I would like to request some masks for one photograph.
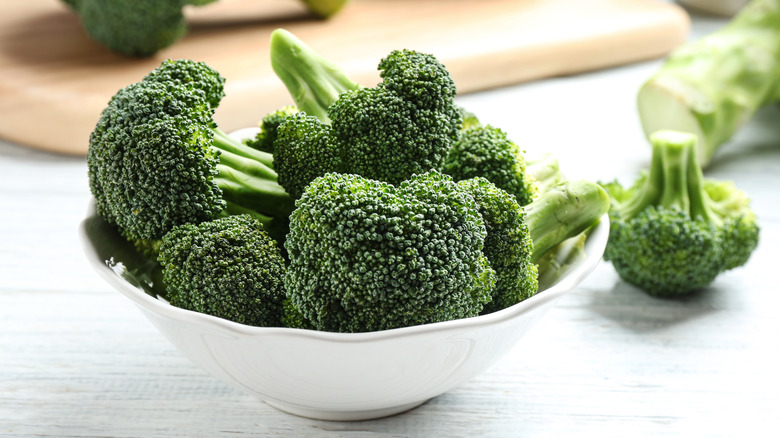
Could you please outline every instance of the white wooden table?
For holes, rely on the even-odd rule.
[[[561,300],[536,329],[495,366],[466,384],[410,412],[381,420],[351,423],[313,421],[285,414],[219,382],[189,362],[152,327],[131,302],[110,288],[88,266],[76,234],[90,198],[84,159],[45,154],[0,141],[0,392],[0,436],[91,437],[345,436],[438,437],[592,436],[596,437],[653,436],[771,436],[780,427],[780,288],[777,279],[780,242],[780,108],[766,108],[719,154],[706,176],[732,180],[751,195],[762,226],[762,240],[749,265],[721,276],[711,288],[684,301],[657,300],[621,282],[605,262],[575,291]],[[598,180],[631,180],[650,155],[636,116],[634,96],[639,86],[660,64],[655,61],[578,76],[549,80],[462,97],[460,103],[479,114],[484,121],[500,126],[531,152],[547,150],[557,154],[567,175]],[[720,27],[725,21],[698,17],[694,20],[693,38]]]

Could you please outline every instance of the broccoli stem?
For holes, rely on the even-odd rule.
[[[270,40],[270,55],[272,67],[277,75],[286,86],[297,107],[302,111],[319,119],[324,123],[329,124],[328,107],[337,100],[339,95],[346,91],[358,89],[360,85],[350,79],[340,67],[328,61],[299,39],[289,32],[283,29],[277,29],[272,32]]]
[[[563,176],[560,171],[559,163],[557,157],[550,153],[545,153],[538,157],[526,161],[526,172],[535,182],[538,192],[542,193],[563,180]]]
[[[553,248],[564,241],[585,231],[599,220],[609,209],[610,201],[606,191],[597,184],[583,180],[572,180],[562,182],[541,193],[539,197],[525,207],[526,221],[534,246],[531,262],[536,263]]]
[[[261,222],[268,223],[271,217],[287,217],[294,208],[294,201],[289,195],[277,182],[277,175],[272,166],[273,162],[272,155],[265,152],[259,151],[231,138],[227,134],[214,127],[215,136],[211,147],[219,152],[218,174],[214,179],[215,184],[223,191],[222,196],[227,204],[227,212],[257,212]]]
[[[676,131],[662,130],[651,134],[650,139],[653,151],[649,172],[643,186],[621,211],[622,215],[629,218],[634,217],[649,206],[656,205],[671,209],[675,208],[687,213],[692,218],[697,218],[717,224],[722,223],[719,216],[713,213],[711,203],[705,192],[703,175],[696,151],[697,137],[693,134]]]
[[[672,52],[659,71],[641,87],[637,99],[640,120],[647,136],[662,129],[690,132],[698,136],[698,160],[704,167],[709,163],[721,144],[727,141],[760,107],[780,100],[780,0],[752,0],[728,25],[698,40],[684,45]]]

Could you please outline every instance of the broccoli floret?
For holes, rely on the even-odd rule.
[[[746,195],[731,184],[704,179],[697,157],[695,135],[676,131],[658,131],[650,136],[653,153],[649,170],[641,175],[631,187],[623,187],[618,181],[603,185],[612,198],[610,235],[604,258],[611,262],[622,279],[643,289],[651,295],[668,297],[684,295],[708,286],[721,272],[744,265],[757,245],[759,236],[759,227]]]
[[[135,57],[148,57],[173,44],[187,33],[187,22],[183,12],[185,7],[206,5],[217,0],[124,0],[120,1],[96,0],[63,0],[80,18],[83,27],[90,38],[119,54]],[[349,0],[302,0],[314,15],[326,18],[336,14]]]
[[[531,260],[533,245],[526,221],[525,212],[513,196],[481,176],[461,181],[457,183],[473,197],[484,220],[487,232],[483,251],[491,266],[496,271],[496,285],[493,291],[491,301],[484,306],[482,314],[490,313],[513,305],[535,294],[538,289],[538,274],[537,267]]]
[[[495,275],[482,251],[486,232],[484,223],[473,198],[448,177],[436,171],[416,176],[396,186],[356,175],[329,173],[314,180],[306,189],[290,219],[290,231],[286,243],[290,261],[284,283],[293,304],[319,330],[342,332],[374,331],[461,318],[478,315],[489,300],[495,283]]]
[[[520,207],[512,196],[483,178],[456,183],[449,176],[436,171],[429,171],[396,185],[350,174],[329,173],[314,180],[305,190],[290,221],[290,233],[285,243],[290,260],[285,280],[291,307],[299,309],[300,318],[319,330],[343,332],[373,331],[456,319],[492,312],[514,304],[536,293],[537,261],[552,248],[592,226],[609,208],[609,198],[599,185],[583,181],[567,181],[552,189],[524,208]]]
[[[259,130],[255,137],[244,141],[245,144],[261,151],[274,154],[274,143],[277,137],[277,131],[279,126],[286,118],[299,112],[298,108],[294,106],[284,106],[264,116],[259,125]]]
[[[145,78],[118,91],[103,111],[91,135],[87,158],[89,182],[99,214],[116,227],[130,240],[157,240],[177,225],[200,222],[228,214],[252,213],[279,237],[284,231],[287,217],[294,207],[293,200],[276,181],[271,155],[257,151],[229,137],[217,128],[212,116],[215,108],[209,102],[208,97],[221,95],[222,82],[217,72],[201,63],[189,61],[167,61]]]
[[[289,32],[278,30],[273,33],[271,55],[275,71],[287,86],[298,108],[308,115],[316,117],[331,128],[327,135],[331,138],[328,142],[336,147],[344,167],[339,171],[397,184],[415,174],[441,168],[451,144],[459,134],[461,123],[460,112],[453,102],[456,90],[454,82],[444,66],[432,56],[408,50],[393,51],[379,62],[383,82],[371,88],[360,87]],[[281,163],[281,154],[290,153],[300,157],[311,156],[309,160],[299,163],[300,167],[310,166],[316,170],[306,174],[322,173],[323,168],[317,158],[305,153],[296,153],[292,145],[282,148],[277,145],[286,139],[280,135],[276,139],[275,154]],[[298,186],[305,186],[309,181],[300,180]],[[291,136],[296,141],[307,134]]]
[[[458,181],[480,176],[486,178],[500,188],[515,196],[520,205],[527,205],[537,196],[538,192],[534,179],[528,175],[524,153],[517,144],[510,140],[504,131],[490,125],[478,125],[464,130],[461,134],[459,139],[452,144],[442,170]]]
[[[253,326],[282,326],[283,302],[286,296],[283,281],[285,262],[275,241],[265,232],[261,223],[249,215],[235,215],[195,224],[186,224],[175,227],[163,237],[158,258],[163,267],[163,279],[167,298],[172,305]]]
[[[330,126],[322,123],[319,119],[304,112],[300,112],[288,118],[279,126],[275,143],[275,159],[274,164],[279,173],[278,182],[295,199],[299,198],[308,184],[316,178],[330,172],[341,172],[350,166],[344,166],[340,145],[336,143]]]

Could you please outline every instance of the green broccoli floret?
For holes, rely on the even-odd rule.
[[[321,128],[322,136],[328,138],[327,143],[337,150],[343,167],[329,171],[357,174],[369,178],[397,184],[415,174],[441,168],[450,146],[459,133],[461,125],[460,110],[454,105],[455,85],[447,70],[433,56],[408,50],[394,51],[378,63],[383,81],[373,88],[361,88],[289,32],[279,29],[273,33],[271,55],[275,70],[288,87],[297,107],[307,114],[318,118],[327,128]],[[296,146],[312,149],[318,146],[308,146],[298,140],[309,135],[311,123],[301,118],[290,118],[281,125],[275,145],[275,156],[282,167],[283,155],[289,153],[301,159],[311,157],[305,161],[298,160],[299,169],[310,165],[313,171],[303,172],[293,181],[281,183],[290,192],[300,192],[311,180],[305,177],[328,171],[316,157],[308,152],[295,152]],[[282,134],[282,125],[300,122],[304,133],[295,133],[295,128],[287,127],[283,130],[291,137]],[[289,173],[278,167],[280,173]]]
[[[510,195],[483,178],[456,183],[448,175],[429,170],[397,185],[348,174],[329,173],[314,180],[305,190],[290,221],[290,231],[286,243],[290,261],[285,281],[292,307],[299,309],[301,318],[319,330],[343,332],[373,331],[457,319],[495,311],[514,304],[536,293],[536,261],[556,245],[584,231],[600,218],[609,208],[609,199],[599,185],[583,181],[568,181],[550,190],[523,209]]]
[[[759,236],[759,227],[746,195],[731,184],[704,179],[696,155],[696,135],[675,131],[658,131],[650,136],[653,151],[650,169],[638,178],[632,186],[624,187],[617,182],[603,184],[613,200],[611,211],[611,230],[604,258],[611,262],[621,278],[655,296],[680,296],[708,286],[721,272],[744,265],[757,245]]]
[[[163,237],[158,258],[163,267],[163,281],[165,285],[166,297],[172,305],[249,325],[273,327],[282,325],[284,300],[286,295],[282,278],[286,269],[285,262],[275,241],[265,232],[261,223],[250,215],[235,215],[195,224],[186,224],[175,227]]]
[[[535,294],[538,289],[538,274],[537,267],[531,260],[533,245],[526,220],[525,212],[513,196],[482,177],[477,177],[460,181],[459,185],[474,198],[485,224],[487,232],[483,251],[491,266],[496,271],[496,285],[493,291],[491,301],[486,304],[481,313],[486,314],[511,306]]]
[[[449,178],[435,171],[413,177],[397,186],[355,175],[329,173],[314,180],[306,189],[290,219],[290,232],[286,241],[290,262],[284,282],[292,302],[315,328],[326,331],[351,332],[373,331],[448,320],[478,315],[489,300],[495,283],[495,273],[482,252],[486,232],[484,223],[473,198]]]
[[[298,108],[294,106],[284,106],[264,116],[259,125],[259,130],[255,137],[244,141],[245,144],[261,151],[274,154],[274,143],[277,137],[277,131],[279,126],[286,118],[299,112]]]
[[[103,111],[91,135],[87,157],[89,184],[96,203],[98,213],[130,240],[158,240],[175,226],[187,223],[197,223],[227,214],[252,213],[277,235],[284,232],[287,217],[294,207],[293,200],[276,181],[271,155],[257,151],[229,137],[217,128],[212,116],[215,108],[208,99],[222,94],[222,80],[218,73],[201,63],[181,60],[165,62],[145,78],[118,91]]]
[[[182,11],[187,7],[206,5],[217,0],[125,0],[119,1],[97,0],[63,0],[80,18],[83,27],[90,38],[119,54],[136,57],[148,57],[171,45],[187,33],[187,20]],[[302,0],[313,13],[323,18],[336,14],[349,0]]]
[[[480,176],[486,178],[500,188],[515,196],[520,205],[527,205],[537,196],[538,192],[534,179],[528,175],[524,153],[517,144],[510,140],[504,131],[490,125],[478,125],[464,130],[461,134],[459,139],[453,143],[445,162],[442,171],[450,175],[457,181]]]

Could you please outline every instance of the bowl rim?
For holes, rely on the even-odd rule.
[[[210,315],[173,306],[161,298],[155,298],[126,280],[105,260],[101,258],[88,230],[91,221],[97,218],[104,221],[96,212],[94,199],[91,199],[87,216],[79,223],[79,235],[83,249],[94,269],[111,285],[137,305],[160,316],[195,325],[206,326],[236,336],[250,337],[276,335],[311,338],[322,341],[346,343],[361,343],[401,337],[413,336],[448,330],[484,327],[502,323],[559,298],[575,287],[592,272],[602,259],[609,232],[609,221],[608,214],[604,214],[590,232],[586,241],[586,257],[552,286],[512,306],[489,314],[439,322],[377,331],[350,333],[333,332],[284,327],[261,327],[247,325]]]

